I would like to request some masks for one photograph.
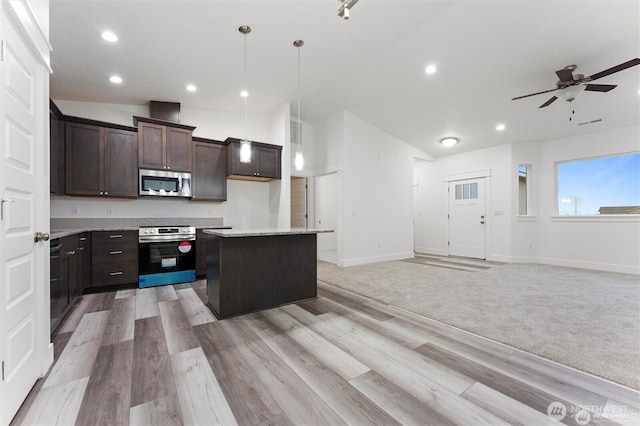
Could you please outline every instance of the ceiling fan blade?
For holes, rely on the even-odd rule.
[[[609,75],[626,69],[640,64],[640,58],[635,58],[631,60],[613,67],[608,69],[592,75],[588,78],[592,81]]]
[[[617,87],[617,85],[597,84],[586,84],[585,90],[587,91],[606,92],[607,92]]]
[[[558,90],[559,89],[555,88],[553,89],[547,90],[539,92],[521,96],[513,98],[512,99],[512,100],[516,100],[528,97],[551,92]]]
[[[556,96],[554,96],[552,97],[539,107],[540,108],[546,107],[547,106],[554,102],[554,101],[558,99]]]
[[[556,71],[556,74],[560,80],[560,81],[565,82],[570,82],[574,80],[572,70],[566,68],[561,70]]]

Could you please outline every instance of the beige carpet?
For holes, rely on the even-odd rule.
[[[621,274],[533,264],[507,264],[480,271],[470,272],[400,261],[393,261],[369,265],[343,268],[324,262],[318,262],[318,279],[337,286],[512,346],[636,389],[640,389],[640,278],[635,275]]]

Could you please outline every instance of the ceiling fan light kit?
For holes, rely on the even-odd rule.
[[[538,108],[543,108],[549,105],[559,98],[571,103],[583,91],[601,92],[604,93],[614,89],[617,85],[607,84],[591,84],[591,82],[601,78],[624,70],[640,64],[640,58],[635,58],[587,77],[582,74],[574,74],[573,72],[578,67],[575,65],[569,65],[555,72],[559,79],[556,84],[556,88],[552,89],[512,98],[512,100],[516,100],[551,92],[558,92],[553,96]]]

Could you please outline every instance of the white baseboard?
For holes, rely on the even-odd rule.
[[[557,266],[561,266],[577,268],[597,270],[640,275],[640,266],[636,265],[626,265],[590,262],[575,260],[540,257],[539,263]]]
[[[428,247],[416,247],[415,250],[416,253],[433,255],[444,256],[448,256],[448,250],[446,249],[440,249]]]
[[[524,263],[528,264],[535,263],[540,263],[540,258],[536,256],[513,256],[509,259],[511,259],[509,263]]]
[[[362,265],[374,263],[412,258],[414,257],[414,252],[409,252],[405,253],[400,253],[362,258],[338,260],[338,266],[343,267],[357,266]]]

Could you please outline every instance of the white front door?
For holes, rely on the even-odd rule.
[[[485,189],[485,178],[473,179],[449,182],[449,255],[485,259],[486,255],[486,236]]]
[[[46,361],[51,355],[49,348],[49,291],[48,242],[34,242],[34,232],[46,233],[49,228],[48,183],[48,139],[48,112],[46,94],[48,90],[48,76],[43,66],[38,63],[6,15],[3,8],[0,32],[3,42],[0,69],[0,181],[1,216],[0,225],[0,359],[1,363],[0,398],[0,424],[8,424],[45,368]]]

